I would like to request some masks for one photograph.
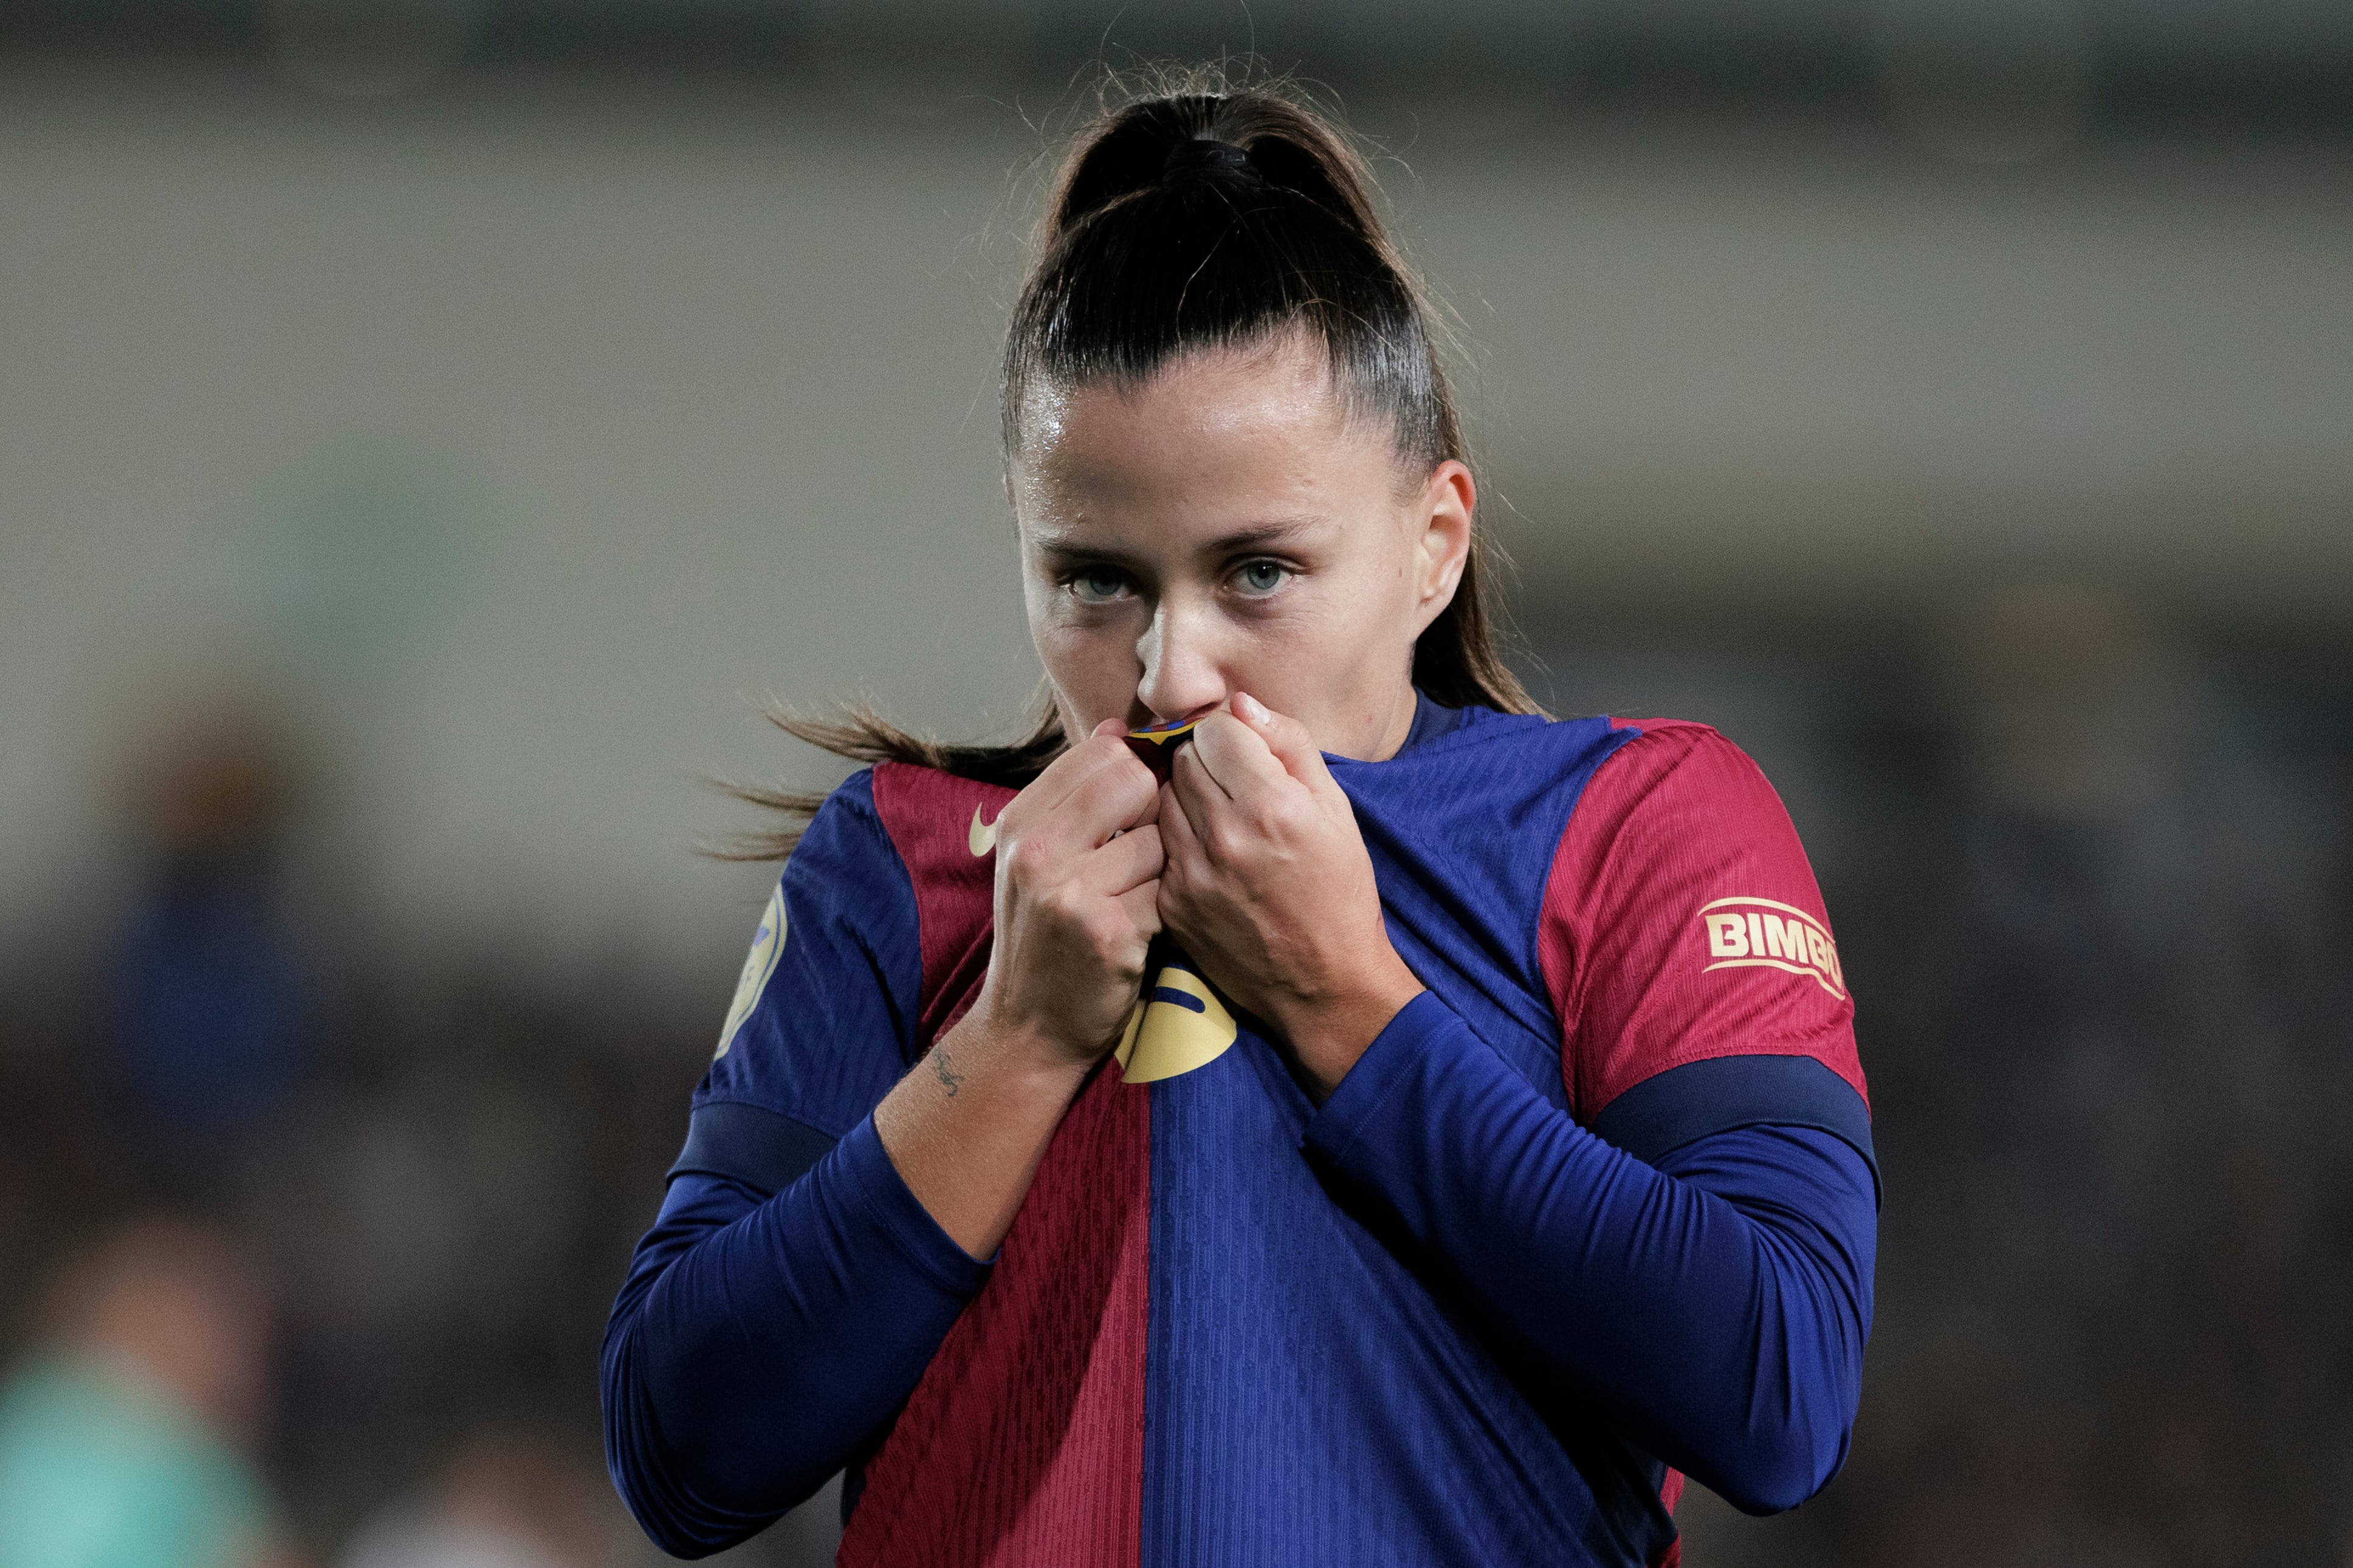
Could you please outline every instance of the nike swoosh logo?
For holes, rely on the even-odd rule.
[[[996,823],[983,823],[980,807],[976,805],[968,832],[968,848],[975,858],[984,857],[991,853],[997,842],[997,831]]]

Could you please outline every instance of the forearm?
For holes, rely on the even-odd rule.
[[[649,1535],[670,1552],[697,1555],[741,1541],[807,1496],[847,1462],[903,1401],[987,1271],[937,1228],[897,1176],[870,1126],[856,1129],[812,1168],[773,1198],[712,1176],[681,1175],[673,1182],[659,1221],[641,1244],[608,1326],[602,1369],[608,1460],[617,1487]]]
[[[932,1219],[974,1258],[991,1258],[1009,1229],[1051,1139],[1092,1065],[1073,1059],[1028,1031],[994,1021],[986,1012],[986,994],[884,1098],[874,1115],[875,1127],[897,1173]]]
[[[903,1401],[985,1274],[1086,1070],[976,1008],[891,1090],[870,1120],[774,1198],[699,1176],[679,1177],[616,1305],[604,1360],[608,1447],[617,1480],[649,1534],[670,1550],[710,1550],[742,1539],[817,1489]]]
[[[1857,1398],[1869,1310],[1873,1224],[1871,1177],[1862,1156],[1830,1136],[1760,1128],[1714,1135],[1693,1147],[1686,1177],[1654,1169],[1601,1142],[1550,1104],[1434,997],[1416,1002],[1375,1045],[1310,1128],[1309,1147],[1330,1169],[1337,1194],[1412,1249],[1419,1265],[1454,1284],[1488,1324],[1567,1378],[1642,1447],[1754,1511],[1790,1506],[1816,1490],[1842,1460]],[[1766,1201],[1720,1195],[1709,1187],[1779,1194]]]
[[[999,813],[989,977],[967,1015],[890,1087],[879,1068],[905,1062],[924,1002],[920,926],[911,874],[866,791],[811,826],[778,888],[797,925],[784,944],[781,906],[761,933],[798,991],[792,1005],[756,1005],[712,1066],[659,1220],[641,1244],[608,1325],[603,1370],[608,1457],[616,1482],[649,1535],[674,1552],[699,1554],[741,1540],[807,1495],[881,1434],[981,1284],[1066,1110],[1130,1009],[1152,932],[1159,849],[1152,775],[1108,732],[1070,750]],[[835,1107],[822,1128],[786,1113],[784,1106]],[[829,1130],[872,1107],[838,1142]]]

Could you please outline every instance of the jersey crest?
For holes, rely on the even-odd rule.
[[[1152,988],[1134,1005],[1114,1056],[1126,1083],[1148,1083],[1188,1073],[1221,1057],[1239,1037],[1236,1021],[1211,987],[1181,955],[1171,953],[1155,968]]]

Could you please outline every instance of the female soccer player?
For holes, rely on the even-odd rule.
[[[1662,1564],[1679,1555],[1672,1509],[1686,1473],[1754,1512],[1794,1506],[1824,1484],[1846,1454],[1871,1310],[1876,1175],[1845,986],[1815,883],[1779,801],[1747,758],[1701,725],[1545,718],[1497,659],[1482,603],[1474,489],[1421,293],[1376,218],[1366,168],[1327,122],[1271,93],[1160,95],[1110,112],[1069,153],[1010,331],[1004,375],[1006,456],[1030,625],[1051,706],[1029,740],[1007,749],[932,747],[868,721],[808,732],[871,763],[816,809],[771,900],[659,1212],[615,1306],[603,1361],[608,1455],[617,1487],[657,1542],[694,1556],[748,1537],[846,1468],[844,1563]],[[1198,719],[1187,743],[1125,732]]]

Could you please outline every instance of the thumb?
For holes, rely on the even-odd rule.
[[[1303,726],[1289,717],[1278,714],[1247,693],[1236,693],[1229,707],[1233,714],[1257,733],[1293,777],[1316,789],[1331,783],[1321,752]]]

